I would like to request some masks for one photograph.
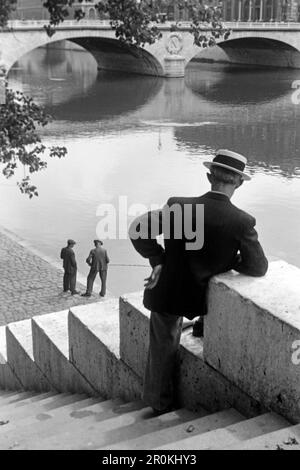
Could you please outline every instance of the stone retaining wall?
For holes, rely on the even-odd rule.
[[[177,390],[182,406],[195,411],[203,407],[212,412],[234,408],[247,417],[256,416],[269,410],[273,410],[295,423],[300,423],[300,269],[281,261],[272,263],[265,278],[252,278],[232,272],[211,279],[209,290],[209,312],[205,320],[204,339],[194,338],[190,328],[183,331],[177,368],[178,373]],[[136,401],[140,399],[148,347],[149,313],[142,305],[142,292],[93,304],[73,307],[69,310],[16,323],[0,328],[0,388],[7,389],[57,390],[98,395],[108,398],[120,397],[128,401]]]

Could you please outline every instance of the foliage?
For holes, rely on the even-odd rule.
[[[16,8],[17,0],[0,0],[0,28],[5,27],[9,18],[11,14],[15,9]]]
[[[135,0],[103,0],[98,3],[97,7],[99,11],[107,14],[110,18],[112,27],[115,31],[117,39],[130,45],[143,46],[147,43],[152,44],[161,37],[161,33],[156,25],[152,25],[151,22],[153,18],[153,10],[148,6],[147,2],[138,2]]]
[[[170,1],[166,0],[101,0],[95,5],[100,13],[104,13],[110,18],[112,27],[115,30],[116,36],[119,40],[130,45],[143,46],[146,44],[152,44],[161,37],[161,33],[156,23],[165,21],[166,16],[161,15],[161,12],[167,10]],[[221,7],[208,7],[203,4],[202,0],[173,0],[179,9],[189,8],[191,19],[191,32],[194,36],[194,43],[200,47],[205,47],[215,45],[217,39],[222,37],[226,40],[231,32],[224,29],[221,22]],[[73,5],[75,0],[63,0],[59,1],[51,0],[47,0],[42,4],[48,9],[50,16],[49,24],[45,27],[48,34],[52,36],[55,32],[55,27],[67,17],[70,13],[70,9]],[[84,17],[84,11],[80,8],[74,9],[74,17],[78,20]],[[171,30],[175,30],[179,27],[174,23]],[[82,4],[82,0],[78,1]]]
[[[30,174],[37,172],[47,167],[47,163],[42,158],[47,149],[49,151],[49,156],[61,158],[66,155],[66,147],[52,147],[48,149],[42,144],[37,128],[46,126],[51,118],[46,113],[43,108],[34,103],[32,99],[27,97],[19,91],[14,92],[6,87],[6,103],[0,106],[0,161],[4,167],[2,171],[3,175],[7,178],[12,177],[19,166],[23,165],[25,175],[29,171]],[[27,174],[18,184],[22,193],[26,194],[31,198],[38,195],[37,188],[31,184],[30,178]]]
[[[62,22],[68,17],[70,13],[70,8],[74,5],[75,0],[47,0],[43,2],[43,6],[48,10],[50,17],[49,24],[44,26],[45,30],[50,38],[55,32],[55,26],[59,25]],[[74,19],[79,20],[85,17],[83,10],[80,8],[74,9]],[[77,3],[82,3],[84,0],[77,0]]]

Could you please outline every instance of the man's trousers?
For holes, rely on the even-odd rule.
[[[70,290],[73,294],[76,290],[76,284],[77,272],[76,270],[72,273],[67,273],[65,270],[63,281],[63,287],[65,292],[69,291]]]
[[[99,274],[101,282],[101,290],[100,295],[104,297],[106,294],[106,286],[107,274],[107,270],[102,270],[98,271],[94,270],[90,270],[90,272],[87,279],[87,294],[92,294],[93,290],[93,287],[95,279],[99,271]]]
[[[176,377],[176,360],[180,342],[183,318],[175,315],[152,312],[150,319],[150,340],[148,356],[144,380],[143,395],[143,400],[146,404],[159,411],[166,409],[173,404],[174,396],[174,381]]]

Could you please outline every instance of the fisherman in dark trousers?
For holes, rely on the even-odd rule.
[[[103,242],[99,240],[94,240],[95,247],[90,253],[86,261],[91,268],[87,280],[87,290],[85,294],[81,295],[85,297],[90,297],[92,293],[95,279],[98,273],[100,277],[101,281],[101,290],[99,295],[104,298],[106,294],[106,286],[107,274],[109,259],[107,251],[103,246]]]
[[[160,414],[170,411],[176,403],[175,390],[175,380],[178,366],[177,357],[181,334],[183,316],[191,320],[200,316],[193,333],[199,336],[203,335],[203,318],[207,313],[206,297],[208,284],[212,276],[233,269],[238,272],[250,276],[264,276],[268,268],[268,261],[258,239],[255,218],[237,207],[231,202],[231,198],[244,181],[252,179],[245,172],[247,158],[230,150],[223,149],[218,151],[213,160],[203,164],[211,171],[207,174],[212,189],[205,194],[193,197],[171,197],[163,208],[140,216],[131,224],[129,232],[132,243],[140,255],[149,260],[152,270],[150,277],[146,279],[144,298],[144,306],[151,311],[150,324],[150,344],[144,382],[143,401],[154,409],[155,413]],[[164,234],[164,246],[158,243],[157,236]],[[196,248],[197,236],[201,237],[202,233],[204,237]],[[195,239],[193,243],[189,244],[191,232]],[[196,214],[204,214],[203,220]]]
[[[64,292],[72,291],[71,292],[72,295],[76,295],[80,293],[76,289],[77,265],[75,257],[75,254],[73,249],[76,243],[74,240],[69,239],[67,242],[67,247],[65,247],[61,250],[61,254],[60,256],[63,261],[64,275],[63,282],[63,286]]]

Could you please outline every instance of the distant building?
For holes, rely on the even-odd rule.
[[[12,19],[25,20],[32,20],[47,19],[49,16],[47,10],[43,6],[41,0],[17,0],[17,7],[16,11],[12,15]]]
[[[199,4],[210,6],[219,6],[223,9],[223,21],[300,21],[300,0],[200,0]],[[194,0],[182,0],[180,3],[173,0],[153,0],[155,12],[155,17],[162,21],[188,21],[192,19],[191,5],[195,4]],[[17,9],[13,16],[14,19],[35,20],[48,18],[48,12],[42,5],[42,0],[18,0]],[[108,17],[102,13],[100,16],[96,6],[98,0],[91,1],[83,0],[83,2],[75,2],[71,10],[81,8],[85,13],[85,18],[93,20],[99,18],[104,19]]]
[[[223,21],[260,21],[264,22],[275,21],[299,21],[299,14],[300,0],[223,0]]]
[[[100,17],[99,13],[95,6],[98,2],[97,0],[94,1],[84,0],[81,2],[76,2],[73,4],[73,8],[77,9],[81,9],[80,8],[84,11],[85,15],[85,19],[95,20],[99,18],[101,18]]]
[[[26,20],[36,20],[45,19],[49,18],[48,10],[43,7],[43,0],[18,0],[17,5],[17,10],[12,14],[13,19]],[[97,0],[91,1],[83,0],[83,2],[75,2],[70,10],[71,17],[72,15],[72,10],[81,8],[85,13],[87,19],[97,19],[99,16],[98,12],[95,6],[98,2]]]

